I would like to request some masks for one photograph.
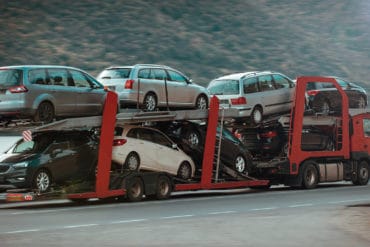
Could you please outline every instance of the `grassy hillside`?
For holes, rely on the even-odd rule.
[[[128,65],[138,63],[154,63],[165,64],[177,68],[205,86],[212,78],[237,71],[260,70],[277,70],[293,78],[299,75],[338,75],[357,81],[370,82],[368,75],[370,68],[370,2],[366,0],[329,0],[325,1],[257,0],[253,1],[235,0],[196,0],[155,1],[137,0],[133,1],[95,0],[78,1],[70,0],[59,1],[55,0],[24,0],[20,1],[0,1],[0,66],[19,64],[51,64],[76,66],[96,75],[109,65]]]

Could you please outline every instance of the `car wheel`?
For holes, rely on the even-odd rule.
[[[145,96],[144,101],[144,110],[149,111],[154,111],[156,109],[157,105],[157,100],[156,96],[152,93],[149,93]]]
[[[362,161],[358,164],[357,173],[356,179],[354,183],[356,185],[367,185],[369,180],[369,166],[367,162],[366,161]]]
[[[187,161],[183,161],[185,162],[182,162],[178,170],[177,176],[182,179],[187,180],[191,178],[192,170],[191,166],[190,165]]]
[[[321,98],[316,99],[313,104],[313,108],[315,112],[319,112],[323,114],[324,115],[329,115],[331,107],[329,100],[321,97]]]
[[[143,182],[140,177],[135,176],[137,177],[133,177],[128,180],[126,186],[126,195],[129,201],[134,202],[142,200],[144,192],[144,186]]]
[[[246,162],[245,158],[241,155],[239,155],[235,158],[234,163],[234,167],[236,171],[240,173],[244,173],[248,174],[246,167]]]
[[[41,169],[36,172],[33,179],[33,183],[32,188],[37,190],[39,192],[46,192],[49,190],[50,190],[52,180],[50,175],[48,171],[44,169]]]
[[[170,179],[167,176],[163,175],[162,175],[158,177],[158,178],[156,190],[156,198],[160,200],[169,198],[172,191],[172,187]]]
[[[137,153],[133,152],[130,152],[126,158],[124,165],[125,168],[131,171],[138,171],[139,169],[140,163],[140,159]]]
[[[42,102],[38,107],[35,114],[34,119],[35,122],[43,122],[44,124],[53,122],[54,116],[54,109],[53,105],[49,102]]]
[[[287,157],[288,155],[289,149],[289,145],[287,140],[285,143],[283,143],[280,154],[281,157]]]
[[[318,176],[318,172],[314,164],[310,163],[308,163],[303,169],[302,177],[303,175],[302,187],[306,189],[312,189],[316,187],[317,186],[319,177]]]
[[[196,109],[207,109],[208,107],[208,98],[204,95],[199,95],[196,101]]]
[[[199,132],[198,131],[191,128],[192,129],[188,129],[185,133],[184,139],[194,148],[197,148],[201,146],[202,145],[201,136]]]
[[[261,107],[260,106],[256,106],[255,108],[254,106],[253,112],[252,110],[251,117],[252,123],[256,125],[262,122],[263,116],[263,111]]]
[[[362,96],[360,96],[358,103],[358,108],[366,108],[366,99]]]

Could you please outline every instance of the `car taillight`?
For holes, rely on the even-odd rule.
[[[239,97],[237,98],[231,99],[231,104],[234,105],[247,104],[247,101],[245,97]]]
[[[271,138],[277,136],[277,132],[273,131],[267,131],[269,132],[262,133],[261,132],[260,137],[267,138]]]
[[[127,141],[126,139],[115,139],[113,142],[113,146],[120,146],[124,145]]]
[[[126,80],[125,85],[125,87],[123,88],[128,89],[132,89],[133,87],[133,85],[135,81],[130,79],[131,80]]]
[[[319,90],[310,90],[306,92],[308,93],[307,94],[310,96],[316,96],[319,92]]]
[[[12,93],[23,93],[28,92],[28,90],[25,86],[21,85],[22,86],[17,86],[9,88],[8,90]]]

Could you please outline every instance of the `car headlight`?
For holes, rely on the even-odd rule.
[[[18,169],[22,168],[26,168],[28,166],[28,162],[22,162],[14,164],[13,163],[13,168]]]

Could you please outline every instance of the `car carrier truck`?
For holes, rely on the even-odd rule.
[[[369,179],[370,149],[370,114],[364,110],[350,111],[348,107],[348,100],[346,95],[334,78],[326,77],[299,77],[297,81],[295,97],[290,116],[285,119],[288,130],[287,155],[268,158],[268,160],[257,157],[253,160],[254,169],[251,174],[245,175],[229,169],[224,170],[218,167],[217,157],[216,132],[217,125],[226,119],[231,120],[236,113],[231,109],[219,109],[219,103],[217,97],[212,97],[209,110],[204,110],[153,112],[116,113],[117,94],[108,92],[103,116],[62,120],[58,122],[36,128],[32,132],[73,128],[100,127],[100,139],[96,177],[94,186],[91,191],[68,194],[70,200],[78,202],[85,201],[91,198],[125,198],[131,201],[138,201],[146,197],[161,199],[169,198],[172,192],[183,191],[246,188],[267,188],[271,185],[279,184],[310,189],[316,187],[317,183],[347,180],[351,181],[356,185],[366,185]],[[202,167],[199,178],[190,180],[182,180],[163,172],[135,172],[111,173],[111,159],[114,130],[117,123],[141,123],[153,121],[181,121],[190,119],[202,119],[207,121],[207,130],[204,148]],[[341,109],[329,115],[324,115],[319,113],[309,114],[305,104],[305,92],[307,83],[318,82],[330,83],[337,88],[342,104]],[[318,126],[324,131],[330,132],[333,138],[333,144],[331,150],[304,150],[302,143],[302,136],[306,126]],[[17,201],[34,200],[38,198],[37,192],[21,193],[9,193],[3,197],[9,201]],[[225,172],[228,176],[219,178],[219,172]]]

